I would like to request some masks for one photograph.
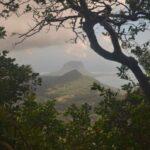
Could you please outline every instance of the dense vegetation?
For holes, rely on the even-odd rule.
[[[76,105],[71,105],[63,114],[59,114],[55,108],[55,101],[51,100],[42,104],[37,103],[33,94],[24,95],[20,90],[25,88],[15,88],[18,87],[25,87],[27,93],[35,93],[31,87],[38,78],[38,74],[32,78],[34,74],[28,66],[21,66],[15,64],[14,59],[8,58],[4,51],[0,56],[2,58],[3,62],[0,67],[1,73],[1,89],[5,89],[5,87],[14,88],[16,89],[14,95],[11,94],[12,90],[7,91],[7,95],[12,97],[6,97],[4,93],[6,92],[0,93],[0,97],[1,101],[0,106],[0,148],[6,150],[39,150],[85,150],[100,150],[98,149],[106,150],[113,149],[111,150],[130,149],[137,150],[148,149],[150,144],[150,106],[148,102],[144,100],[143,96],[139,91],[129,92],[125,100],[120,101],[116,99],[116,93],[112,93],[109,89],[105,89],[99,85],[94,84],[92,88],[94,90],[99,90],[100,94],[103,98],[98,105],[94,108],[87,104],[84,104],[78,108]],[[22,67],[26,76],[20,81],[19,75],[20,69],[22,71]],[[22,97],[22,99],[18,99],[18,95]],[[9,73],[6,74],[6,68]]]

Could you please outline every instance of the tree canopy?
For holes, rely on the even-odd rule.
[[[45,103],[38,103],[33,99],[24,99],[24,103],[18,107],[11,108],[6,105],[2,105],[0,102],[0,148],[8,150],[21,150],[19,149],[26,150],[26,149],[33,150],[59,150],[73,150],[71,149],[80,150],[98,150],[100,149],[105,150],[136,149],[143,150],[149,148],[150,140],[149,142],[150,132],[149,127],[150,121],[150,105],[143,101],[143,97],[136,93],[132,93],[126,100],[120,101],[115,98],[116,94],[112,93],[110,89],[106,89],[98,85],[94,85],[92,89],[98,89],[100,93],[104,97],[96,107],[94,108],[87,104],[84,104],[79,107],[72,105],[66,110],[64,114],[58,112],[55,108],[55,101],[50,100]],[[8,102],[4,102],[4,104]]]
[[[37,87],[40,83],[41,81],[38,75],[39,75],[38,73],[34,73],[31,68],[30,66],[24,65],[19,66],[16,62],[15,64],[15,59],[8,57],[7,56],[8,51],[2,51],[4,52],[0,53],[0,104],[6,104],[11,105],[17,102],[22,101],[31,96],[34,96],[35,91]]]

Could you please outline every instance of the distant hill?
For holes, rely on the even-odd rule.
[[[56,76],[60,76],[66,74],[68,72],[73,71],[71,70],[76,70],[80,72],[81,74],[86,75],[90,75],[91,73],[87,71],[84,65],[81,61],[70,61],[66,63],[65,63],[61,69],[55,72],[51,73],[51,75]]]
[[[59,105],[56,106],[59,107],[60,110],[64,109],[64,107],[68,106],[73,103],[79,105],[83,103],[88,103],[92,105],[94,105],[100,101],[100,98],[98,92],[94,91],[91,90],[91,85],[92,87],[93,82],[99,82],[92,78],[93,77],[86,76],[82,74],[77,70],[73,70],[61,76],[42,76],[42,86],[37,90],[38,100],[42,101],[45,100],[52,99],[56,99],[59,104]]]
[[[94,105],[100,102],[101,98],[99,95],[98,91],[93,91],[92,92],[91,87],[93,84],[95,82],[102,85],[101,83],[89,75],[91,73],[88,73],[81,62],[77,62],[73,61],[65,64],[60,71],[57,72],[57,75],[48,75],[42,76],[42,86],[37,89],[37,91],[38,101],[42,101],[42,102],[46,100],[52,99],[57,101],[57,107],[59,110],[63,110],[68,106],[73,103],[77,105],[80,105],[84,103],[88,103],[92,105]],[[117,89],[111,87],[111,88],[113,91],[117,91]],[[110,88],[109,86],[103,85],[104,86],[108,88]]]

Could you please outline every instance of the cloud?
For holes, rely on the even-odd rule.
[[[125,0],[117,0],[120,2],[124,4],[125,4]]]
[[[79,43],[73,44],[69,44],[69,43],[65,45],[64,46],[65,52],[70,55],[73,56],[77,57],[78,58],[87,58],[89,54],[88,48],[89,49],[90,49],[88,45],[87,44],[82,42],[82,41],[77,42]]]
[[[28,55],[33,55],[33,53],[32,49],[27,49],[25,50]]]
[[[98,39],[99,39],[99,42],[102,47],[108,51],[113,52],[113,48],[111,40],[109,36],[100,35]]]
[[[88,49],[89,49],[89,45],[88,47],[86,43],[85,46],[81,41],[76,44],[66,44],[66,41],[68,41],[75,36],[73,32],[71,30],[67,29],[60,29],[57,33],[55,29],[56,28],[50,28],[52,29],[48,32],[47,33],[47,29],[45,29],[39,33],[29,38],[22,43],[16,46],[15,47],[15,43],[21,41],[15,36],[11,36],[11,34],[15,32],[18,33],[22,33],[27,32],[31,25],[32,27],[34,23],[32,20],[32,16],[30,14],[26,14],[26,15],[19,17],[18,17],[15,15],[14,15],[7,20],[2,20],[1,24],[6,27],[6,30],[8,35],[6,39],[2,40],[0,40],[0,45],[1,50],[5,49],[10,50],[31,50],[35,48],[40,48],[47,47],[55,45],[59,45],[63,47],[64,48],[66,53],[73,56],[86,58],[88,54],[87,48]],[[100,40],[100,44],[101,44],[105,47],[103,48],[111,49],[110,44],[110,40],[105,37],[99,36]]]
[[[47,28],[46,30],[46,28],[37,34],[29,38],[22,43],[15,46],[15,43],[19,42],[22,39],[20,39],[16,36],[11,36],[12,33],[24,33],[29,30],[30,26],[33,26],[34,22],[33,23],[31,15],[26,15],[18,18],[18,17],[14,15],[7,20],[3,20],[1,24],[1,26],[5,26],[7,33],[8,36],[4,40],[0,40],[1,49],[7,49],[9,50],[14,49],[18,50],[19,49],[24,49],[40,47],[44,47],[54,45],[61,45],[65,43],[65,42],[69,40],[74,36],[71,30],[65,29],[63,29],[63,28],[56,32],[56,30],[54,27],[50,29],[49,33]]]

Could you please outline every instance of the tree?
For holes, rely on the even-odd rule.
[[[150,139],[150,105],[149,105],[143,101],[143,97],[134,96],[130,97],[123,101],[116,100],[116,94],[111,92],[110,89],[106,89],[100,86],[94,85],[93,89],[98,89],[103,98],[99,104],[93,109],[88,104],[84,104],[79,107],[75,105],[70,106],[65,113],[65,117],[61,112],[61,119],[59,114],[55,108],[55,101],[49,101],[45,103],[38,103],[31,99],[26,100],[21,106],[11,110],[4,106],[0,105],[0,148],[3,149],[27,150],[25,149],[34,150],[41,150],[39,149],[48,150],[55,150],[59,149],[64,150],[73,150],[71,149],[80,150],[86,150],[100,149],[105,150],[136,149],[141,150],[149,148],[150,142],[149,137]]]
[[[124,101],[118,101],[116,98],[116,94],[114,93],[109,89],[105,89],[105,88],[95,84],[93,86],[94,91],[96,88],[104,97],[104,99],[96,106],[95,111],[98,116],[99,116],[93,127],[93,131],[95,131],[95,133],[93,137],[94,139],[95,144],[98,148],[100,147],[103,149],[147,149],[148,146],[149,148],[150,141],[148,140],[150,136],[149,128],[150,126],[148,125],[150,120],[149,118],[150,114],[150,105],[146,103],[143,99],[143,96],[138,93],[133,93],[128,96]]]
[[[8,51],[2,51],[4,52],[0,53],[0,104],[8,104],[10,105],[15,103],[18,101],[24,100],[29,96],[34,96],[34,91],[35,93],[36,88],[40,83],[41,82],[40,79],[38,75],[38,73],[33,73],[33,72],[30,66],[24,65],[19,66],[18,64],[15,64],[15,59],[8,57],[7,56]]]
[[[15,0],[11,0],[7,1],[3,0],[0,0],[0,9],[1,7],[0,14],[0,19],[3,18],[7,19],[11,14],[11,13],[16,11],[19,7],[19,6],[18,2],[17,4]],[[1,39],[5,38],[6,34],[5,27],[1,26],[0,27],[0,39]]]
[[[143,32],[147,30],[150,18],[150,0],[143,0],[139,1],[133,0],[125,0],[125,3],[119,0],[43,0],[25,1],[20,3],[16,0],[10,0],[10,2],[4,3],[4,1],[0,2],[4,7],[8,9],[10,4],[10,7],[9,11],[15,10],[17,9],[12,9],[12,6],[18,9],[20,5],[25,4],[25,12],[32,12],[36,23],[31,29],[24,34],[23,34],[18,37],[22,38],[21,42],[22,41],[36,33],[40,31],[46,26],[54,26],[58,29],[66,26],[66,22],[76,35],[75,42],[79,38],[83,38],[87,37],[90,43],[91,48],[99,55],[103,57],[108,60],[117,62],[123,65],[128,67],[133,73],[138,81],[140,86],[148,100],[150,96],[150,87],[149,78],[147,74],[143,71],[139,65],[141,62],[138,60],[137,55],[133,57],[133,52],[131,56],[127,56],[125,48],[129,48],[128,49],[130,53],[133,48],[137,51],[137,45],[135,39],[139,32]],[[94,28],[97,24],[101,26],[106,30],[103,34],[110,37],[113,47],[113,53],[104,48],[99,44],[99,40],[96,35]],[[84,32],[81,33],[82,29]],[[149,47],[149,44],[146,46]]]

